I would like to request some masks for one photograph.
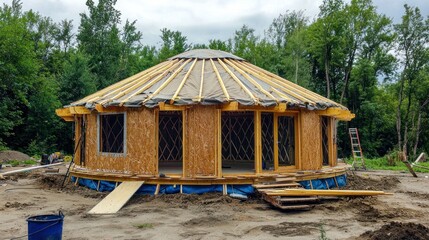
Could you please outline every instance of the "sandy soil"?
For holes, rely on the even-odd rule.
[[[26,217],[45,214],[54,214],[61,210],[65,215],[63,239],[319,239],[323,230],[328,239],[405,239],[401,236],[409,236],[406,239],[426,239],[429,225],[429,179],[420,174],[421,178],[412,178],[410,174],[385,171],[369,172],[360,172],[350,176],[349,189],[372,189],[393,192],[394,196],[384,196],[365,198],[346,198],[334,201],[326,201],[309,211],[297,212],[284,212],[276,210],[257,198],[244,202],[217,194],[189,195],[136,196],[116,215],[93,216],[86,213],[106,195],[81,187],[76,187],[69,183],[63,191],[58,191],[58,186],[62,179],[61,176],[43,174],[41,169],[40,173],[22,174],[0,181],[0,240],[27,235]]]

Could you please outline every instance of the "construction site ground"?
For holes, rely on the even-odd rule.
[[[339,200],[324,201],[308,211],[278,211],[256,196],[244,202],[221,194],[183,195],[134,196],[116,215],[90,215],[86,213],[108,193],[101,193],[82,187],[77,187],[70,183],[62,190],[58,190],[63,175],[48,175],[42,170],[8,176],[5,180],[0,180],[0,239],[9,239],[27,235],[27,225],[26,218],[37,215],[54,214],[60,210],[64,213],[63,239],[218,239],[319,239],[323,236],[327,239],[429,239],[429,178],[425,178],[425,174],[419,174],[419,178],[413,178],[410,174],[388,171],[376,171],[358,172],[349,175],[348,189],[371,190],[381,190],[394,193],[394,195],[362,198],[343,198]],[[59,170],[64,174],[65,168]]]

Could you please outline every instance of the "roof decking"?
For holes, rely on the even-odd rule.
[[[241,58],[229,53],[221,51],[203,49],[205,50],[192,50],[175,56],[155,66],[94,93],[82,99],[72,103],[68,106],[84,106],[89,109],[94,109],[97,103],[105,107],[113,106],[136,107],[144,106],[151,108],[155,107],[162,103],[166,103],[174,105],[188,105],[201,104],[205,105],[235,102],[245,106],[262,106],[266,107],[275,106],[283,102],[289,107],[298,107],[313,110],[322,110],[332,107],[340,108],[346,110],[347,108],[333,101],[267,71],[251,64]]]

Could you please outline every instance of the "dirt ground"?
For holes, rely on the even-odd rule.
[[[385,196],[362,198],[348,198],[326,201],[309,211],[295,212],[283,212],[272,208],[257,197],[245,202],[218,194],[184,195],[134,196],[128,204],[115,215],[92,216],[86,213],[106,195],[83,187],[76,187],[70,183],[62,192],[57,189],[63,177],[56,175],[46,175],[40,169],[38,173],[14,175],[5,180],[0,180],[0,239],[8,239],[27,235],[27,217],[37,215],[54,214],[61,210],[65,216],[63,232],[63,239],[210,239],[318,239],[323,235],[330,239],[428,239],[429,213],[429,179],[422,173],[419,178],[412,178],[409,173],[402,173],[387,171],[361,172],[349,176],[349,189],[361,189],[382,190],[395,193],[393,196]],[[60,172],[64,173],[64,168]]]

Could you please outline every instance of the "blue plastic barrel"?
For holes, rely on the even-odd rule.
[[[34,216],[27,218],[28,226],[28,240],[61,240],[62,238],[63,223],[64,215],[60,211],[58,215],[42,215]]]

